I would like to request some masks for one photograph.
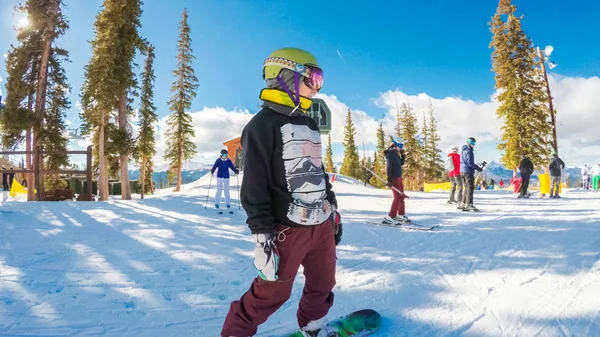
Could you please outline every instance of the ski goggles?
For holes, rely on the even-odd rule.
[[[323,82],[323,71],[321,68],[311,65],[307,64],[303,64],[297,63],[288,59],[280,57],[271,57],[266,59],[263,66],[277,66],[294,71],[304,77],[304,83],[310,88],[318,91],[322,88]]]
[[[226,157],[229,155],[225,154],[221,154],[221,157]]]
[[[320,68],[307,66],[307,67],[310,71],[309,75],[308,76],[304,76],[304,81],[305,85],[310,88],[319,92],[322,87],[323,81],[323,70]]]

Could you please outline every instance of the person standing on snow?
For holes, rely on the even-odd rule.
[[[392,138],[392,144],[384,152],[387,164],[387,186],[392,188],[393,199],[388,216],[384,217],[383,223],[388,224],[406,223],[411,222],[405,214],[405,198],[402,177],[402,167],[405,162],[406,156],[402,143],[396,137]]]
[[[519,170],[521,173],[522,182],[520,190],[521,190],[518,198],[529,198],[528,188],[531,175],[535,169],[533,164],[526,154],[524,154],[521,161],[519,166]]]
[[[215,200],[215,206],[218,210],[220,207],[220,201],[222,193],[224,190],[225,198],[225,204],[227,209],[230,209],[230,202],[229,179],[230,177],[229,172],[229,168],[237,174],[239,174],[239,170],[235,167],[233,163],[228,157],[228,153],[226,149],[222,149],[220,152],[220,157],[215,162],[211,170],[211,175],[213,175],[215,170],[217,170],[217,178]]]
[[[451,187],[449,197],[448,204],[459,203],[462,201],[463,193],[463,183],[462,179],[460,175],[460,156],[458,153],[458,147],[454,146],[451,153],[448,154],[446,161],[446,168],[448,171],[448,175],[451,183]],[[456,200],[455,198],[455,192],[458,188],[458,195]]]
[[[477,208],[473,204],[473,196],[475,185],[474,171],[482,172],[483,168],[474,163],[474,148],[476,144],[476,139],[470,136],[467,140],[465,145],[463,145],[461,158],[460,171],[463,182],[464,190],[462,201],[457,208],[466,211],[477,211]]]
[[[3,172],[2,175],[2,177],[3,191],[9,191],[8,176],[8,172]],[[2,170],[6,170],[6,167],[4,166],[2,166]]]
[[[300,265],[304,266],[305,284],[297,313],[297,321],[305,336],[316,336],[334,300],[333,288],[335,284],[336,260],[336,244],[340,242],[342,232],[341,219],[337,211],[337,202],[327,175],[323,169],[321,137],[316,122],[305,113],[311,106],[311,99],[321,88],[323,81],[323,73],[313,55],[306,51],[294,48],[284,48],[275,51],[264,61],[263,76],[268,86],[260,92],[260,99],[264,101],[261,111],[254,116],[244,128],[241,138],[244,162],[244,173],[240,196],[241,202],[248,216],[247,221],[255,247],[254,266],[258,274],[249,289],[239,300],[232,302],[221,332],[222,337],[239,337],[254,336],[259,326],[289,299],[294,281]]]
[[[600,189],[600,164],[597,164],[592,167],[589,173],[592,179],[592,188],[594,192],[598,192]]]
[[[581,169],[582,185],[582,188],[586,190],[589,190],[590,186],[590,167],[589,169],[587,165],[583,165],[585,166]]]
[[[550,198],[560,198],[559,194],[561,179],[562,171],[565,167],[565,163],[558,156],[556,151],[552,150],[551,154],[552,158],[549,166],[549,170],[551,178]]]

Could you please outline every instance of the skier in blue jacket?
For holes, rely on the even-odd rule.
[[[239,174],[239,170],[235,167],[233,163],[228,157],[228,153],[226,149],[222,149],[220,153],[220,157],[215,162],[211,170],[211,176],[217,169],[217,187],[215,197],[215,207],[218,209],[220,206],[220,201],[223,190],[225,194],[225,204],[227,209],[230,209],[230,203],[229,180],[230,177],[229,172],[229,168],[237,174]]]
[[[462,148],[460,171],[463,182],[464,190],[462,201],[458,208],[464,211],[477,211],[477,208],[473,204],[473,194],[475,186],[474,171],[481,172],[483,168],[474,163],[474,148],[476,144],[475,138],[469,137],[466,142],[466,143]]]

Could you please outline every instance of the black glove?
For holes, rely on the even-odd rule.
[[[343,230],[341,219],[341,217],[338,212],[334,210],[332,213],[333,218],[334,238],[336,247],[341,241]]]
[[[483,161],[481,166],[482,168],[486,166],[487,164],[487,162],[485,161]]]
[[[335,193],[331,190],[327,193],[326,199],[329,201],[330,205],[334,207],[334,209],[338,209],[336,208],[338,207]]]
[[[236,175],[239,175],[239,170],[237,170],[235,171]]]
[[[392,183],[388,181],[388,184],[387,182],[386,186],[391,188],[392,187]]]
[[[480,167],[478,167],[477,170],[478,172],[482,172],[483,169]]]

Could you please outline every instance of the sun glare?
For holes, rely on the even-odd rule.
[[[30,23],[28,18],[27,17],[23,17],[19,20],[18,27],[19,28],[26,28],[28,27]]]

